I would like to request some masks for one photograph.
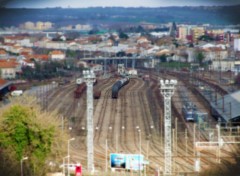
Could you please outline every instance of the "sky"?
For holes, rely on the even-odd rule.
[[[116,6],[127,7],[156,7],[177,6],[202,6],[223,5],[233,5],[240,4],[240,0],[0,0],[0,5],[1,7],[12,8],[41,8],[52,7],[73,8],[81,8],[101,6],[102,7],[112,7]]]

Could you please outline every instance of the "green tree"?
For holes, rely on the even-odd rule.
[[[128,35],[122,32],[119,33],[119,38],[122,39],[128,39],[129,38]]]
[[[210,42],[208,41],[213,41],[214,40],[213,37],[212,37],[208,35],[203,35],[199,37],[198,40],[205,41]]]
[[[158,57],[159,58],[161,62],[166,62],[167,60],[167,56],[164,54]]]
[[[71,50],[67,50],[66,52],[66,56],[72,58],[76,58],[77,56],[77,55],[76,51]]]
[[[196,60],[199,64],[201,67],[203,64],[203,62],[205,58],[205,55],[201,52],[197,52],[196,55]]]
[[[56,119],[56,115],[52,114],[47,114],[41,111],[38,106],[32,107],[33,103],[26,105],[23,103],[17,104],[10,105],[6,108],[3,111],[0,115],[0,147],[1,151],[5,154],[4,157],[8,162],[8,167],[14,167],[23,157],[28,156],[28,175],[45,175],[47,168],[46,163],[47,159],[56,160],[56,158],[62,159],[60,156],[64,156],[64,147],[66,144],[63,139],[67,136],[59,131],[60,121]],[[5,171],[0,168],[0,176]],[[19,174],[17,168],[15,173],[11,175]]]
[[[22,76],[27,79],[30,80],[32,80],[34,77],[34,69],[33,68],[28,66],[24,66],[23,68],[22,66]]]

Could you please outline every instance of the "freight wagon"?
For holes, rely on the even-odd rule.
[[[78,85],[77,86],[76,90],[74,92],[74,98],[80,98],[83,93],[86,89],[86,83],[84,82]]]
[[[74,92],[74,98],[80,98],[85,90],[86,90],[87,87],[85,82],[79,81],[82,83],[77,83],[77,87]],[[96,79],[93,85],[95,86],[98,82],[98,80]],[[99,96],[100,98],[101,93]]]
[[[114,98],[118,98],[118,93],[121,88],[125,85],[129,83],[129,78],[125,78],[118,80],[112,87],[112,96],[113,100]]]
[[[94,90],[93,95],[94,100],[95,99],[99,99],[101,95],[101,91],[99,90]]]

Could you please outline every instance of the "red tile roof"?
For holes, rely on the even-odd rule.
[[[7,83],[7,81],[3,79],[0,79],[0,86],[1,86]]]
[[[58,50],[54,50],[49,54],[54,55],[63,55],[64,53],[62,51]]]
[[[40,54],[37,55],[37,54],[33,55],[23,55],[28,59],[38,59],[44,61],[46,61],[50,58],[49,57],[48,55]]]
[[[7,53],[5,50],[1,49],[0,50],[0,55],[6,55]]]
[[[0,64],[0,68],[16,68],[17,64],[16,62],[12,61],[8,61],[4,60],[6,61],[1,61]]]

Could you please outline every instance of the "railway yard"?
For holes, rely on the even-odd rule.
[[[197,75],[181,72],[171,72],[167,71],[158,73],[147,70],[141,70],[142,75],[149,75],[149,79],[145,79],[138,77],[134,78],[130,78],[129,83],[122,87],[118,94],[118,98],[112,98],[112,86],[119,78],[115,77],[103,78],[98,78],[98,83],[94,86],[94,90],[100,90],[98,99],[94,99],[94,163],[96,175],[110,175],[111,167],[110,169],[109,157],[111,153],[135,154],[143,154],[144,158],[147,162],[144,171],[140,174],[151,175],[162,174],[164,170],[164,105],[163,98],[160,92],[159,79],[174,79],[178,80],[175,92],[172,98],[172,173],[175,175],[194,175],[199,172],[203,171],[225,162],[235,162],[234,156],[238,148],[238,143],[240,135],[240,128],[235,127],[222,128],[222,122],[211,115],[211,109],[201,94],[203,87],[210,86],[218,97],[227,94],[228,90],[225,85],[219,85],[213,74]],[[87,137],[86,102],[86,91],[77,96],[73,93],[77,88],[76,81],[72,80],[69,84],[60,85],[39,94],[37,96],[42,106],[46,110],[50,111],[57,110],[64,122],[62,128],[67,129],[75,140],[71,142],[70,151],[70,159],[72,163],[80,162],[85,172],[87,168],[87,147],[86,143]],[[198,119],[193,122],[186,120],[183,111],[183,105],[187,102],[191,102],[199,113]],[[117,170],[111,175],[122,174],[140,175],[138,171]],[[196,160],[200,163],[196,167]]]

